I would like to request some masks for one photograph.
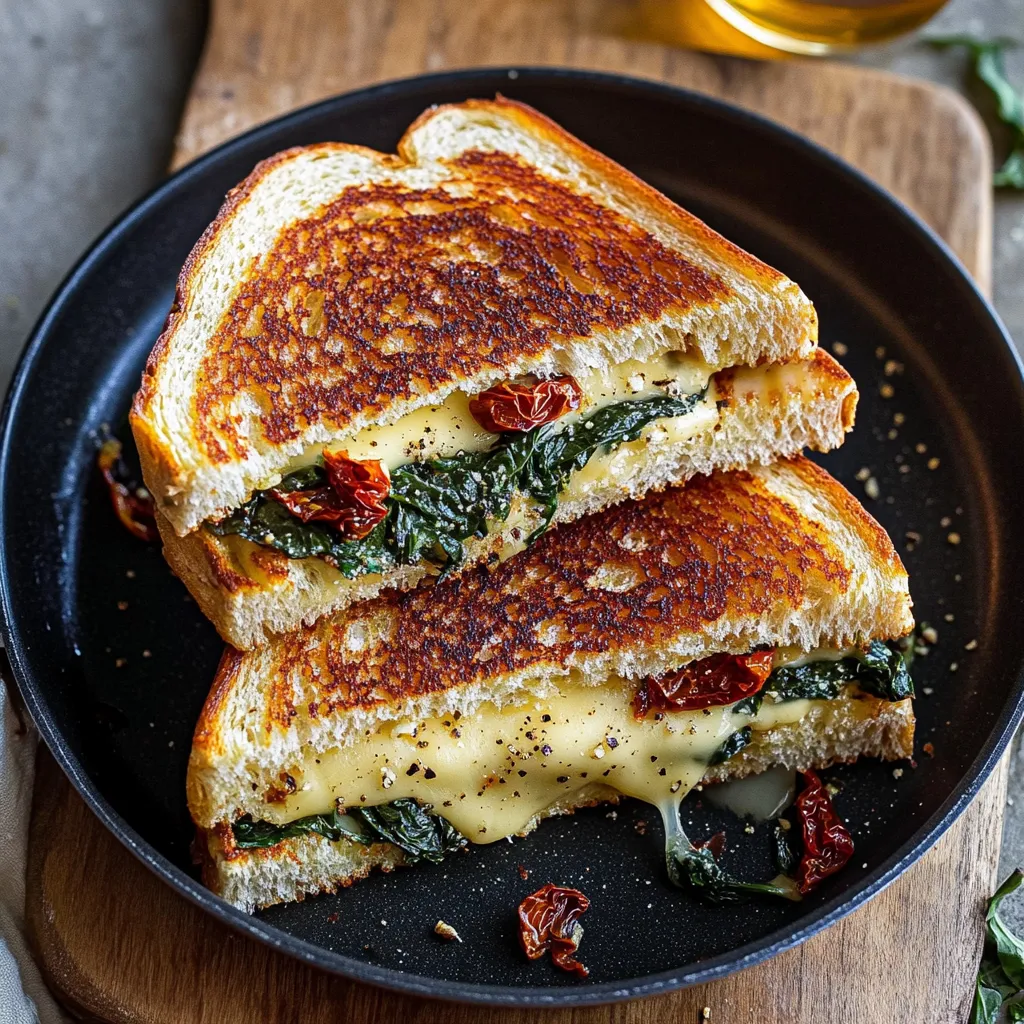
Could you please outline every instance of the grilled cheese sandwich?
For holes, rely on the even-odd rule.
[[[334,142],[291,150],[262,163],[231,195],[183,269],[174,308],[148,363],[132,412],[132,425],[168,560],[227,641],[244,650],[391,587],[408,588],[431,576],[519,550],[542,529],[701,473],[838,445],[852,422],[857,390],[842,369],[816,349],[817,318],[797,285],[732,245],[648,186],[525,106],[500,99],[436,108],[417,120],[392,156]],[[514,427],[480,416],[480,402],[510,398],[533,412]],[[516,479],[498,479],[478,468],[481,457],[508,451]],[[355,496],[337,482],[343,476],[362,481]],[[457,487],[447,478],[457,472],[476,485]],[[545,450],[525,452],[517,432]]]
[[[493,571],[481,567],[430,591],[386,595],[249,653],[227,652],[196,733],[187,782],[207,884],[247,909],[348,883],[375,865],[391,867],[409,858],[400,846],[345,833],[365,810],[418,806],[473,845],[526,833],[547,815],[622,795],[643,799],[668,813],[693,786],[780,765],[807,768],[863,756],[909,757],[914,729],[909,683],[898,652],[880,642],[906,634],[912,624],[905,572],[884,533],[833,479],[804,459],[763,469],[715,475],[572,523]],[[760,673],[749,687],[690,703],[646,704],[639,696],[654,681],[663,697],[674,673],[722,672],[721,685],[732,687],[729,673],[756,664]]]

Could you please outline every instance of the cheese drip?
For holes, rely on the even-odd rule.
[[[469,410],[470,395],[456,391],[442,403],[413,411],[392,424],[368,426],[348,440],[328,446],[332,451],[346,451],[352,459],[382,461],[392,470],[405,463],[455,455],[461,451],[479,451],[491,448],[497,435],[482,429]],[[580,409],[561,418],[558,425],[566,425],[607,405],[668,394],[679,395],[698,393],[708,384],[713,369],[697,355],[669,352],[645,361],[629,360],[607,369],[576,377],[584,396]],[[289,464],[285,474],[315,462],[324,446],[311,447]],[[713,397],[698,407],[714,413],[712,424],[718,419]],[[648,432],[659,424],[650,424]]]
[[[577,793],[596,784],[659,806],[679,800],[702,779],[710,757],[731,734],[750,724],[755,731],[801,720],[810,708],[810,701],[765,702],[755,717],[734,713],[727,707],[667,714],[660,721],[652,717],[638,722],[632,714],[631,701],[635,686],[618,678],[600,687],[576,686],[529,704],[501,708],[486,702],[473,715],[391,723],[351,745],[311,756],[288,772],[297,790],[276,803],[268,803],[258,816],[277,824],[347,806],[370,806],[408,797],[430,805],[473,843],[490,843],[524,830],[538,814],[559,803],[570,804]]]

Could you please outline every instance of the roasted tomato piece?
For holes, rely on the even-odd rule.
[[[772,670],[774,651],[770,650],[744,655],[717,654],[687,665],[658,679],[648,677],[642,681],[633,699],[634,716],[640,721],[651,711],[673,711],[698,710],[714,706],[729,705],[758,692],[763,686]]]
[[[98,467],[107,485],[113,507],[119,519],[128,531],[138,538],[148,542],[156,542],[159,538],[155,520],[154,503],[149,491],[129,479],[127,468],[121,458],[122,445],[116,438],[110,438],[101,445],[97,461]]]
[[[324,450],[323,457],[329,485],[311,490],[295,491],[280,491],[273,488],[269,493],[273,498],[287,507],[291,513],[304,522],[317,521],[328,522],[348,540],[357,540],[366,537],[387,514],[386,500],[390,491],[390,477],[386,467],[377,460],[362,461],[350,459],[345,452],[334,453]]]
[[[518,909],[520,943],[528,959],[537,959],[550,949],[553,962],[561,969],[585,978],[589,972],[575,957],[583,931],[578,919],[589,907],[589,899],[577,889],[556,886],[550,883],[523,900]]]
[[[543,380],[532,384],[502,383],[483,392],[472,399],[469,404],[472,415],[484,429],[495,433],[527,431],[539,425],[557,420],[568,412],[579,408],[582,400],[582,390],[574,377],[566,375]]]
[[[801,820],[804,850],[797,868],[797,884],[802,895],[808,893],[824,879],[844,867],[854,852],[853,840],[847,828],[834,809],[829,793],[815,772],[809,770],[802,773],[804,788],[796,799],[795,804]]]

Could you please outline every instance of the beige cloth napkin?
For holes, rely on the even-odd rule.
[[[28,822],[31,808],[37,735],[29,723],[20,719],[4,683],[0,680],[0,715],[2,722],[0,733],[0,1024],[62,1024],[69,1019],[61,1011],[44,984],[39,971],[30,954],[24,934]]]

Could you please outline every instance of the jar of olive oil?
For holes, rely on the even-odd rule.
[[[880,42],[916,29],[938,12],[947,0],[642,0],[647,32],[670,42],[727,52],[745,53],[759,57],[761,47],[801,54],[816,55],[842,51],[860,45]],[[745,37],[753,46],[729,45],[730,35]]]

